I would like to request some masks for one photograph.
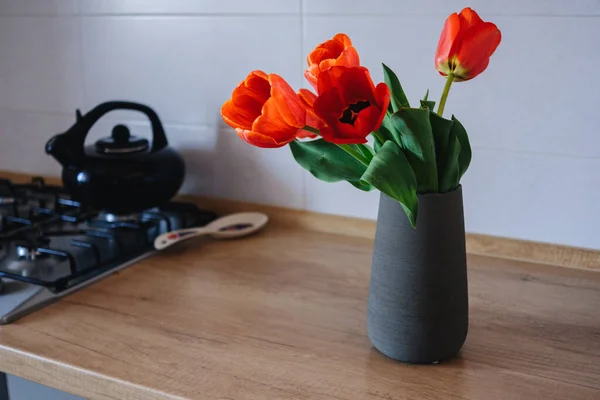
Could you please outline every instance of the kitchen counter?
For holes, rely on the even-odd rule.
[[[233,241],[196,240],[175,246],[9,325],[0,327],[0,370],[91,399],[236,399],[357,399],[445,399],[600,399],[600,272],[478,256],[469,256],[471,322],[469,336],[458,358],[435,365],[423,366],[407,365],[389,360],[372,347],[366,334],[366,303],[373,241],[369,239],[296,229],[273,223],[257,235]]]

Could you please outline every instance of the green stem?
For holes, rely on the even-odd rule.
[[[442,116],[445,106],[446,101],[449,93],[450,88],[454,80],[454,75],[453,73],[449,73],[447,77],[446,83],[441,97],[437,113],[441,116]]]
[[[366,166],[370,165],[369,164],[368,160],[358,151],[354,149],[351,145],[347,144],[337,144],[337,146],[353,157]]]

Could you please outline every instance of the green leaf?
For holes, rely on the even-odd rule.
[[[431,111],[430,116],[430,121],[435,143],[436,161],[438,174],[439,192],[442,193],[454,190],[457,186],[460,178],[459,155],[461,148],[460,144],[452,129],[454,124],[452,120],[448,120]]]
[[[395,125],[392,119],[393,114],[386,113],[383,120],[379,130],[386,135],[386,140],[390,140],[395,141],[395,143],[402,147],[402,141],[398,132],[395,127]]]
[[[436,102],[434,101],[421,100],[420,103],[422,108],[427,108],[432,112],[434,112]]]
[[[386,113],[384,120],[385,122],[387,118],[388,123],[386,124],[382,123],[382,124],[377,131],[377,135],[373,134],[374,138],[374,149],[376,153],[379,150],[383,143],[378,137],[382,137],[383,141],[390,140],[394,141],[394,138],[388,127],[391,127],[393,130],[393,127],[389,121]]]
[[[371,186],[361,181],[361,176],[365,173],[367,167],[333,143],[327,142],[321,139],[310,141],[292,141],[289,145],[295,160],[305,169],[318,179],[327,182],[333,182],[346,181],[361,190],[368,191],[373,189]]]
[[[392,198],[400,202],[412,226],[415,227],[418,213],[417,182],[412,168],[405,155],[397,144],[391,141],[386,141],[373,159],[362,177],[362,181],[366,182]]]
[[[459,141],[455,135],[451,132],[450,140],[447,151],[446,165],[443,167],[439,185],[439,192],[442,193],[456,189],[460,181],[461,174],[460,173],[459,155],[461,151],[461,146]]]
[[[391,98],[390,103],[392,106],[392,111],[395,112],[404,107],[410,107],[408,100],[405,94],[398,78],[394,72],[388,67],[382,63],[383,68],[384,72],[384,80],[390,89],[391,93]]]
[[[449,140],[449,136],[453,125],[453,121],[444,118],[434,113],[430,113],[429,116],[435,143],[436,155],[444,153],[439,151],[448,147]]]
[[[376,137],[374,139],[374,149],[376,153],[377,153],[382,146],[383,143]],[[381,133],[381,130],[380,131]]]
[[[434,140],[429,116],[430,112],[425,108],[404,108],[392,115],[391,119],[396,132],[399,136],[400,140],[400,147],[404,149],[408,160],[412,166],[415,173],[418,185],[418,193],[438,192],[438,182]]]
[[[459,176],[459,180],[464,174],[468,168],[470,164],[472,156],[472,153],[467,132],[461,123],[452,115],[453,126],[452,131],[458,140],[461,147],[460,152],[458,157],[459,169],[460,167]]]
[[[367,144],[356,144],[355,147],[366,159],[369,163],[371,161],[375,154],[375,152],[372,147]]]
[[[428,88],[424,97],[420,102],[422,108],[429,108],[429,110],[433,112],[435,107],[435,101],[428,101],[429,90]]]
[[[394,130],[394,126],[392,122],[391,121],[391,115],[394,113],[386,113],[383,118],[382,123],[380,126],[379,130],[382,131],[382,129],[385,129],[384,133],[387,135],[389,140],[393,140],[392,130],[393,131]]]

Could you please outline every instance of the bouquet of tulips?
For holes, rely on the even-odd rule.
[[[233,91],[232,98],[224,103],[221,112],[223,120],[237,131],[239,137],[252,145],[265,148],[276,148],[288,145],[296,161],[318,179],[328,182],[346,181],[362,191],[377,189],[399,202],[414,228],[418,212],[418,194],[448,192],[456,189],[471,160],[471,150],[466,129],[453,115],[450,119],[442,117],[451,83],[471,80],[485,70],[501,39],[501,34],[495,24],[483,21],[473,9],[466,8],[459,13],[450,15],[444,25],[435,56],[435,66],[446,82],[437,111],[434,102],[428,99],[428,92],[422,100],[411,106],[395,73],[383,63],[384,82],[374,85],[368,69],[361,65],[358,53],[347,34],[340,33],[316,47],[307,57],[308,65],[305,76],[316,92],[301,88],[297,94],[281,76],[253,70]]]

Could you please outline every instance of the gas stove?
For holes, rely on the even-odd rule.
[[[9,323],[58,299],[155,253],[153,242],[158,235],[173,230],[205,225],[217,218],[216,214],[200,209],[192,203],[170,202],[163,206],[134,214],[116,215],[84,207],[72,198],[63,187],[46,184],[42,178],[33,178],[29,184],[17,184],[5,179],[0,179],[0,325]]]

